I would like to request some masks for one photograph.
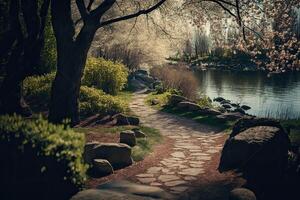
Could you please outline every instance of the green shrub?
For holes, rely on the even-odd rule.
[[[27,77],[23,83],[24,95],[27,100],[33,104],[42,104],[46,107],[50,101],[50,97],[51,85],[55,77],[55,72],[44,75]]]
[[[85,180],[86,165],[83,164],[82,154],[84,149],[85,139],[83,134],[74,132],[74,131],[62,125],[53,125],[40,118],[33,120],[24,119],[15,115],[13,116],[0,116],[0,152],[2,152],[0,159],[0,199],[9,199],[54,200],[67,200],[81,188]]]
[[[102,58],[88,58],[82,81],[82,84],[90,87],[94,87],[98,89],[100,89],[109,94],[115,95],[119,92],[118,91],[122,90],[127,82],[128,73],[126,67],[122,64],[118,62],[114,62],[106,60]]]
[[[79,99],[80,103],[80,113],[85,116],[94,114],[101,113],[113,114],[122,112],[126,110],[126,103],[118,98],[107,94],[102,91],[95,88],[91,88],[86,86],[82,86],[80,89],[80,95]]]
[[[56,49],[56,42],[53,29],[52,26],[51,20],[51,16],[49,14],[47,17],[45,29],[45,35],[44,46],[41,53],[41,62],[39,67],[38,72],[42,74],[45,73],[49,73],[53,71],[55,71],[56,67],[57,54]]]
[[[198,99],[197,100],[197,104],[201,106],[203,108],[213,108],[212,100],[207,96],[204,96]]]

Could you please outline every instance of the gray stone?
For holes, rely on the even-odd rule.
[[[141,90],[147,88],[147,86],[145,82],[135,79],[131,78],[133,79],[129,79],[128,82],[128,84],[132,87],[130,88],[134,88],[132,89],[136,91],[138,90]]]
[[[132,147],[136,145],[136,139],[135,132],[128,130],[124,131],[123,130],[120,134],[120,143],[124,143]]]
[[[153,77],[147,75],[141,74],[135,74],[135,78],[138,80],[140,80],[144,82],[148,85],[152,84],[153,82],[154,84],[154,80]]]
[[[235,120],[239,119],[243,117],[243,114],[242,114],[238,112],[231,112],[229,113],[225,113],[217,116],[218,119],[225,120]]]
[[[273,184],[280,180],[287,165],[288,155],[288,151],[290,142],[287,133],[280,129],[280,128],[268,126],[256,126],[247,129],[230,137],[226,142],[222,151],[219,167],[219,171],[222,172],[230,170],[241,170],[245,179],[254,184],[265,184],[263,185]]]
[[[133,73],[136,74],[140,74],[148,76],[149,75],[147,70],[144,70],[140,69],[138,70],[137,70]]]
[[[202,109],[197,111],[201,114],[214,115],[220,115],[221,113],[221,112],[215,109],[209,108],[205,108],[207,109]]]
[[[226,109],[231,109],[231,105],[229,104],[222,104],[222,107]]]
[[[225,99],[222,97],[217,97],[213,99],[213,101],[220,102],[224,101]]]
[[[244,117],[234,124],[234,126],[230,135],[230,137],[233,137],[239,133],[249,128],[257,126],[269,126],[276,127],[284,131],[279,121],[271,119],[266,118],[248,117]]]
[[[138,128],[135,128],[131,130],[134,132],[136,138],[145,138],[146,136],[146,134],[139,129]]]
[[[195,103],[194,103],[187,101],[181,101],[183,102],[179,102],[177,105],[178,108],[183,109],[187,111],[193,111],[191,112],[196,111],[197,111],[201,110],[201,106]]]
[[[97,178],[112,174],[114,172],[112,167],[110,163],[107,160],[103,159],[94,159],[93,162],[93,164],[89,171],[89,175],[95,178]]]
[[[116,124],[119,125],[132,125],[136,126],[139,125],[140,121],[138,117],[130,116],[128,116],[124,114],[117,114],[112,117],[112,118],[116,120]]]
[[[117,169],[125,167],[131,165],[133,162],[131,156],[131,147],[125,144],[119,143],[102,143],[94,147],[93,151],[94,151],[95,158],[105,159],[109,161],[115,170],[116,169]]]
[[[234,112],[238,112],[242,114],[246,114],[246,112],[241,108],[236,108],[235,107]]]
[[[108,190],[91,189],[85,190],[84,190],[80,192],[73,196],[70,200],[154,200],[152,199],[154,198],[137,195],[122,193],[114,191]]]
[[[242,105],[241,107],[243,110],[247,110],[251,109],[251,107],[246,105]]]
[[[173,96],[172,94],[169,100],[169,104],[172,106],[175,106],[179,103],[183,101],[188,101],[188,99],[182,96],[177,95],[173,94]]]
[[[97,187],[98,189],[107,190],[113,191],[125,194],[129,194],[136,195],[144,197],[148,197],[158,199],[170,199],[171,197],[169,193],[167,193],[162,189],[158,187],[150,186],[143,185],[134,183],[127,181],[114,181],[99,186]]]
[[[256,200],[256,196],[255,195],[251,190],[244,188],[235,188],[237,189],[233,189],[230,193],[229,196],[229,200]]]
[[[151,101],[151,105],[158,105],[160,103],[158,99],[152,99]]]
[[[219,103],[221,104],[230,104],[231,101],[229,100],[224,100]]]
[[[83,157],[85,162],[86,163],[91,165],[95,157],[95,152],[93,151],[94,147],[100,144],[99,142],[88,142],[90,143],[86,143],[84,149]]]

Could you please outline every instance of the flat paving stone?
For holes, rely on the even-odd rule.
[[[202,168],[189,168],[188,169],[184,169],[178,173],[182,175],[187,175],[194,176],[204,173],[204,169]]]
[[[188,183],[187,182],[183,180],[178,180],[176,181],[172,181],[164,183],[165,186],[171,187],[181,185]]]
[[[197,178],[193,176],[186,176],[185,175],[184,180],[188,181],[192,181],[197,180]]]
[[[146,171],[151,174],[157,173],[163,169],[162,167],[151,167]]]
[[[154,175],[152,174],[139,174],[135,176],[138,176],[136,177],[145,178],[154,177]]]
[[[185,158],[185,154],[182,152],[178,152],[180,151],[176,152],[175,152],[171,154],[173,157],[180,158]]]
[[[180,179],[180,177],[173,175],[161,175],[158,177],[158,181],[159,180],[163,182],[167,182],[176,180]]]
[[[156,178],[138,178],[138,180],[142,183],[146,183],[144,184],[149,183],[156,181]]]

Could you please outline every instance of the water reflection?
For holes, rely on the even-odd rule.
[[[200,92],[207,95],[212,98],[219,96],[221,96],[234,102],[237,102],[248,105],[253,108],[247,112],[262,117],[287,118],[300,118],[300,73],[292,73],[279,75],[275,75],[269,78],[267,76],[265,72],[236,72],[224,71],[209,70],[196,73],[200,83]]]

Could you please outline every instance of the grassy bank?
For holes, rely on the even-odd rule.
[[[98,125],[100,126],[87,127],[83,128],[75,128],[74,130],[78,132],[85,133],[88,142],[92,141],[105,142],[119,142],[119,134],[121,131],[130,130],[133,128],[138,128],[145,133],[147,137],[145,139],[143,138],[137,138],[137,144],[136,146],[132,148],[132,156],[134,161],[140,161],[144,159],[147,155],[153,151],[154,146],[162,142],[162,137],[158,130],[152,128],[140,126],[139,127],[133,126],[102,126]]]
[[[186,118],[191,119],[201,124],[212,126],[221,130],[229,131],[232,126],[234,123],[234,121],[224,121],[219,119],[215,116],[209,115],[203,115],[196,112],[185,111],[176,107],[174,107],[167,105],[169,97],[171,94],[170,92],[166,92],[162,94],[150,93],[147,98],[146,101],[147,104],[159,110],[182,117]],[[158,100],[158,104],[156,105],[151,105],[152,100]],[[199,105],[201,106],[208,107],[212,107],[212,105],[200,105],[204,102],[200,102]]]

